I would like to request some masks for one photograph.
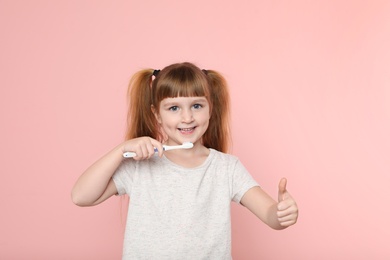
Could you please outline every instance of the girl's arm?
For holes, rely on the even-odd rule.
[[[112,178],[113,175],[123,160],[123,153],[129,151],[135,152],[138,155],[132,159],[139,160],[148,159],[155,153],[154,148],[156,147],[159,151],[159,155],[162,156],[163,151],[162,144],[154,139],[147,137],[140,137],[125,142],[116,147],[89,167],[79,178],[76,182],[72,190],[71,196],[74,203],[79,206],[93,206],[99,204],[113,195],[117,194],[117,190]]]
[[[274,229],[278,230],[283,229],[296,223],[298,216],[298,207],[295,201],[287,191],[286,188],[287,181],[284,177],[279,184],[278,203],[273,199],[264,191],[259,187],[254,187],[247,191],[244,195],[241,200],[241,204],[245,206],[261,220],[269,226]]]

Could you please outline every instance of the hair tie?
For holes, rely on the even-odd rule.
[[[160,70],[154,70],[152,75],[156,77],[157,77],[158,73],[159,75]]]
[[[206,69],[202,69],[202,70],[206,76],[207,74],[208,76],[208,71]]]

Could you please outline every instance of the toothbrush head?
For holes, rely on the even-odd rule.
[[[182,144],[182,148],[187,149],[189,149],[193,147],[194,146],[193,143],[189,142],[186,142]]]

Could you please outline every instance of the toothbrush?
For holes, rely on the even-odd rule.
[[[163,150],[165,151],[177,149],[189,149],[193,147],[193,143],[189,142],[186,142],[181,145],[172,146],[164,145],[163,146]],[[123,153],[123,155],[124,158],[129,158],[137,156],[136,155],[136,153],[132,152],[127,152]],[[158,152],[158,149],[156,148],[153,149],[155,150],[153,151]]]

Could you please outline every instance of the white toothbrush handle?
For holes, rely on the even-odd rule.
[[[124,153],[123,154],[124,159],[125,158],[129,158],[137,156],[136,155],[136,153],[132,152],[126,152]]]
[[[169,146],[163,145],[164,152],[165,151],[177,149],[179,149],[184,148],[180,145],[174,146]]]
[[[185,143],[187,144],[187,145],[181,145],[171,146],[163,145],[163,150],[165,151],[177,149],[186,149],[191,148],[193,147],[192,143]],[[127,152],[123,153],[123,155],[124,158],[129,158],[137,156],[136,155],[136,153],[132,152]],[[154,148],[155,153],[159,152],[157,148]],[[191,145],[189,146],[188,146],[188,144],[189,144]]]

